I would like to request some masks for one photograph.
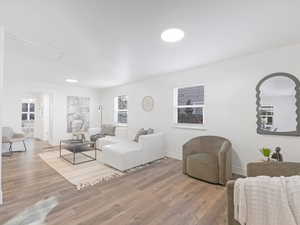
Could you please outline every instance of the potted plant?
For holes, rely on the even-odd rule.
[[[270,160],[270,156],[272,152],[273,151],[269,148],[262,148],[260,151],[266,159],[266,161],[269,161]]]

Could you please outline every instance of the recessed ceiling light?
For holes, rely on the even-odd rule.
[[[65,81],[69,83],[78,83],[78,80],[74,79],[66,79]]]
[[[171,43],[177,42],[183,39],[184,37],[184,31],[181,30],[176,28],[171,28],[173,29],[168,29],[164,31],[161,35],[162,40],[166,42],[173,42]]]

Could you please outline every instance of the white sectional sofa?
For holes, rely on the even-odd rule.
[[[106,145],[117,143],[121,142],[122,141],[124,142],[129,141],[128,135],[127,128],[121,127],[117,127],[116,130],[116,136],[107,136],[103,138],[98,139],[98,141],[96,143],[96,148],[102,150],[104,149],[102,148]]]
[[[107,136],[103,138],[98,139],[96,144],[97,148],[102,150],[102,161],[106,164],[121,171],[125,171],[132,168],[154,161],[162,158],[165,156],[164,141],[164,137],[163,133],[157,133],[146,135],[140,136],[138,143],[131,140],[125,132],[118,131],[116,136]]]

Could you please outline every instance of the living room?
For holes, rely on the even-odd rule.
[[[300,183],[300,154],[296,151],[300,142],[300,70],[298,61],[300,57],[299,2],[291,1],[275,2],[267,1],[220,1],[127,1],[63,0],[39,2],[34,0],[26,2],[2,0],[0,4],[0,99],[2,140],[0,162],[2,172],[0,176],[0,224],[10,225],[14,224],[141,224],[184,224],[237,225],[243,223],[249,225],[299,224],[298,217],[297,192],[282,191],[282,183],[286,181],[286,187],[295,191]],[[247,217],[241,212],[246,201],[236,202],[238,198],[249,198],[250,194],[255,194],[267,202],[268,212],[261,223],[259,216],[255,216],[262,201],[248,203]],[[287,214],[279,193],[294,196],[288,199],[291,210]],[[25,132],[25,123],[33,126],[31,134]],[[246,184],[248,189],[244,196],[239,192]],[[279,214],[283,219],[270,219]],[[276,97],[279,102],[272,102]]]

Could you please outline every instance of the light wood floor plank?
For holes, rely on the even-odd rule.
[[[2,224],[26,208],[43,199],[53,196],[57,197],[59,204],[48,216],[46,221],[48,225],[161,225],[225,225],[225,187],[214,185],[199,181],[182,174],[181,161],[173,159],[167,159],[144,168],[106,182],[79,191],[39,158],[38,153],[43,152],[44,143],[36,141],[34,150],[24,153],[15,153],[11,158],[3,158],[3,191],[5,204],[0,207],[0,224]]]

